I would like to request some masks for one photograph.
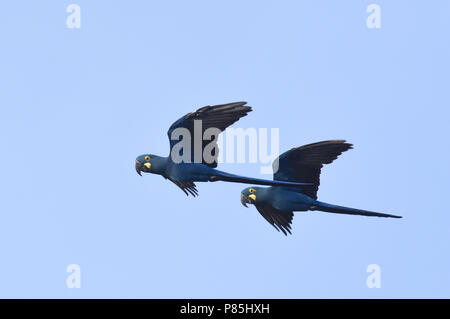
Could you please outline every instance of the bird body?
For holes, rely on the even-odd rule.
[[[178,181],[183,182],[193,181],[204,182],[208,181],[211,175],[213,175],[214,169],[206,165],[199,163],[175,163],[171,161],[169,157],[158,157],[161,165],[159,170],[152,171],[152,173],[159,174],[167,178],[171,178]],[[153,157],[152,162],[156,159],[157,157]],[[152,165],[153,168],[153,162]]]
[[[314,204],[315,200],[304,194],[300,192],[296,191],[289,187],[273,187],[264,188],[265,192],[262,197],[266,197],[268,202],[273,199],[271,202],[274,208],[281,211],[307,211]],[[259,189],[263,189],[261,186]]]
[[[323,164],[328,164],[335,160],[339,155],[347,150],[353,148],[351,144],[346,143],[342,140],[334,140],[305,145],[291,150],[284,153],[274,162],[274,179],[282,179],[288,181],[294,181],[300,179],[306,182],[311,182],[311,185],[305,185],[296,187],[290,186],[255,187],[247,187],[241,193],[241,203],[247,207],[247,204],[253,204],[264,218],[278,230],[283,232],[286,235],[291,232],[291,225],[293,217],[293,212],[298,211],[304,212],[308,210],[342,214],[397,218],[401,218],[401,216],[387,214],[363,210],[330,204],[317,200],[317,192],[320,181],[320,174]]]

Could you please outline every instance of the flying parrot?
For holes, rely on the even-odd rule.
[[[311,184],[298,187],[284,186],[260,187],[249,187],[244,189],[241,193],[241,202],[246,208],[248,204],[253,204],[261,215],[273,226],[279,231],[281,230],[285,235],[291,234],[291,224],[294,211],[319,211],[332,213],[382,217],[403,218],[400,216],[392,215],[328,204],[317,200],[317,193],[320,182],[320,176],[322,165],[331,163],[342,153],[352,148],[352,144],[347,143],[343,140],[330,140],[306,145],[292,149],[282,154],[273,162],[274,180],[295,182],[296,181],[308,182]]]

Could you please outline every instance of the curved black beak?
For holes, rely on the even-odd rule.
[[[241,193],[240,200],[243,206],[247,207],[247,208],[249,207],[245,204],[250,203],[248,199],[245,195]]]
[[[138,175],[142,176],[142,174],[141,173],[143,164],[140,161],[136,160],[135,167],[136,171],[138,174]]]

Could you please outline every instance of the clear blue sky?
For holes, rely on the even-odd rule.
[[[450,297],[449,212],[450,149],[449,144],[450,2],[446,1],[169,1],[57,1],[8,1],[0,5],[0,139],[2,151],[0,159],[0,297],[190,297],[256,297],[279,298],[318,297]],[[401,220],[345,216],[314,212],[295,214],[292,236],[286,237],[274,230],[253,208],[245,209],[238,200],[242,184],[199,183],[199,198],[187,198],[176,186],[156,175],[138,176],[134,170],[134,157],[144,153],[168,154],[167,128],[175,119],[199,106],[246,99],[255,111],[238,123],[240,127],[280,128],[280,150],[322,140],[344,138],[356,146],[323,170],[318,199],[342,205],[403,215]],[[375,30],[366,28],[366,8],[371,2],[381,5],[382,28]],[[72,2],[81,6],[81,29],[66,28],[66,7]],[[227,164],[220,167],[230,172],[263,178],[256,164]],[[81,265],[81,289],[66,288],[66,267],[70,264]],[[369,289],[366,285],[368,264],[381,265],[381,289]]]

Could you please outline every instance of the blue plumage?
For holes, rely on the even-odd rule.
[[[217,143],[217,136],[212,140],[203,139],[205,134],[209,129],[215,131],[217,135],[231,125],[246,115],[252,110],[250,106],[245,106],[246,102],[237,102],[220,105],[203,107],[194,112],[189,113],[174,122],[170,127],[167,133],[169,139],[171,152],[169,156],[163,157],[151,154],[147,154],[141,155],[136,158],[135,167],[138,174],[141,175],[141,172],[151,173],[160,175],[174,183],[184,191],[186,195],[190,194],[194,196],[199,195],[194,182],[207,182],[222,181],[263,185],[269,185],[300,186],[305,184],[300,181],[266,180],[241,176],[227,173],[216,169],[217,165],[218,150]],[[189,152],[183,148],[180,153],[174,152],[179,142],[176,135],[180,133],[187,132],[192,137],[187,145]],[[188,152],[187,161],[175,161],[173,152],[178,156],[183,157],[185,151]],[[211,161],[203,156],[206,147],[211,147],[212,143]],[[196,126],[200,121],[202,126]]]
[[[320,182],[320,175],[323,164],[328,164],[335,160],[338,156],[352,147],[352,145],[342,140],[334,140],[310,144],[295,148],[280,155],[278,159],[274,161],[273,167],[274,171],[274,180],[311,182],[311,184],[297,187],[287,186],[275,186],[266,188],[262,187],[247,187],[241,193],[241,201],[244,206],[248,204],[253,204],[264,218],[279,231],[281,230],[284,234],[291,233],[291,225],[294,211],[301,211],[316,210],[326,212],[344,214],[383,217],[401,218],[401,216],[392,215],[357,209],[334,205],[323,202],[317,200],[317,193]]]

